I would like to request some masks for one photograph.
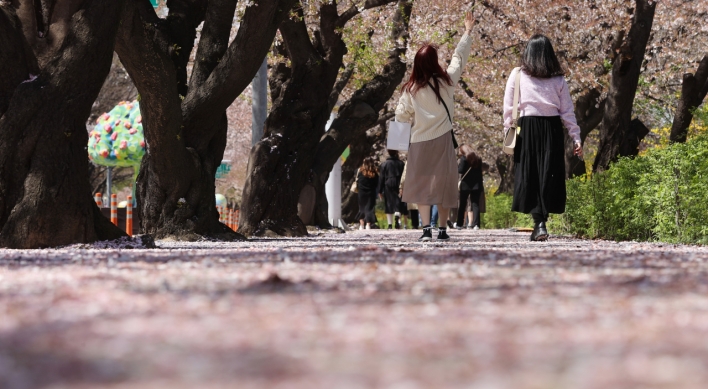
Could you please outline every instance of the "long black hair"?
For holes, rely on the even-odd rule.
[[[521,60],[521,67],[524,72],[530,76],[540,78],[547,78],[564,75],[565,73],[557,57],[549,38],[541,34],[536,34],[530,38],[527,44]]]

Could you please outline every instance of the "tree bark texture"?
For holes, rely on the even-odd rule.
[[[334,164],[351,143],[379,121],[379,113],[390,99],[400,85],[407,70],[406,64],[400,59],[405,55],[408,41],[408,29],[412,6],[412,1],[406,0],[399,0],[393,19],[393,28],[389,39],[395,44],[382,71],[355,92],[352,97],[342,104],[328,132],[321,138],[316,150],[314,163],[312,169],[315,177],[313,183],[317,194],[314,221],[322,227],[330,227],[327,214],[328,206],[324,188]]]
[[[610,86],[600,130],[600,142],[597,156],[594,162],[593,171],[599,171],[606,170],[612,162],[621,156],[632,156],[637,154],[638,150],[634,145],[638,145],[638,141],[633,136],[630,126],[633,105],[646,48],[651,32],[657,2],[652,2],[648,0],[637,0],[630,30],[623,42],[616,51],[611,74]]]
[[[110,68],[116,33],[123,4],[123,0],[109,1],[89,0],[81,2],[58,0],[43,2],[38,10],[34,8],[39,2],[17,1],[10,5],[0,3],[0,246],[14,248],[41,248],[119,238],[126,235],[103,216],[93,200],[89,183],[86,120]]]
[[[601,122],[604,114],[605,106],[605,99],[601,99],[601,92],[594,88],[579,96],[576,101],[574,109],[577,123],[580,128],[580,135],[582,144],[584,144],[587,137]],[[566,169],[567,178],[572,178],[577,176],[581,176],[587,173],[585,163],[583,160],[574,154],[574,142],[565,131]]]
[[[298,216],[298,200],[305,185],[311,183],[315,175],[311,172],[317,147],[330,114],[329,97],[333,89],[347,49],[341,35],[342,29],[350,19],[360,13],[361,9],[356,4],[341,14],[338,13],[336,1],[322,3],[319,7],[319,23],[311,38],[306,24],[302,6],[298,6],[293,17],[283,22],[280,28],[290,66],[282,63],[275,66],[270,77],[271,92],[273,104],[265,125],[264,137],[252,149],[248,166],[248,174],[244,189],[239,223],[239,232],[247,236],[271,233],[284,236],[307,236],[306,226]],[[362,9],[372,8],[389,3],[395,0],[367,0]]]
[[[215,173],[221,162],[226,144],[227,126],[226,109],[249,84],[266,55],[281,22],[288,14],[295,0],[263,1],[247,8],[234,41],[229,45],[229,37],[237,0],[174,0],[169,4],[170,16],[166,19],[159,19],[147,0],[128,2],[115,49],[139,91],[147,151],[141,165],[136,194],[141,218],[141,230],[158,238],[171,237],[187,240],[197,239],[203,236],[227,240],[244,238],[219,222],[215,201]],[[204,24],[191,77],[187,84],[186,67],[193,45],[196,28],[203,20]]]
[[[684,143],[687,138],[688,129],[693,119],[693,110],[700,106],[708,93],[708,55],[705,55],[701,61],[695,74],[685,73],[683,77],[681,96],[675,113],[670,135],[670,142]]]

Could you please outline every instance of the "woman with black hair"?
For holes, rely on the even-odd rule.
[[[379,180],[378,172],[375,161],[372,157],[367,157],[357,172],[356,179],[358,195],[359,212],[357,217],[360,221],[360,230],[369,229],[376,223],[375,209],[377,189]]]
[[[572,101],[562,68],[549,39],[541,34],[532,36],[527,44],[521,60],[521,67],[514,69],[511,73],[506,86],[504,101],[504,127],[513,130],[520,127],[514,151],[515,182],[512,211],[531,214],[534,220],[534,229],[530,237],[531,241],[540,241],[548,239],[548,232],[545,224],[550,213],[564,213],[566,202],[565,173],[564,125],[574,142],[574,154],[582,156],[580,130],[576,122]],[[514,88],[516,83],[520,84],[518,106],[519,118],[517,123],[513,123]]]
[[[482,160],[477,154],[473,152],[471,147],[467,145],[462,145],[459,149],[460,158],[458,164],[458,172],[461,176],[459,184],[459,206],[456,218],[456,224],[457,228],[463,227],[465,213],[469,199],[471,204],[472,214],[473,217],[468,221],[468,228],[476,229],[480,229],[480,201],[481,195],[484,190],[483,183]]]

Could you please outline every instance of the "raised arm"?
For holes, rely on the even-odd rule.
[[[447,72],[452,80],[454,86],[459,82],[462,73],[467,63],[467,60],[471,51],[472,39],[470,35],[471,30],[474,24],[474,19],[471,13],[467,11],[465,19],[465,31],[461,39],[456,48],[451,61],[448,67]]]

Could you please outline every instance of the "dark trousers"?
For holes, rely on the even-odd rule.
[[[458,212],[457,217],[457,227],[463,227],[465,213],[467,206],[468,198],[471,202],[471,206],[473,214],[473,220],[470,225],[473,226],[480,226],[480,212],[479,203],[481,192],[481,190],[475,190],[471,191],[464,190],[460,191]]]
[[[535,224],[538,224],[542,222],[547,222],[548,216],[547,214],[545,215],[541,213],[536,212],[532,212],[531,215],[533,219]]]
[[[420,221],[419,218],[419,211],[417,210],[410,210],[409,213],[410,213],[410,217],[413,229],[418,229]]]

